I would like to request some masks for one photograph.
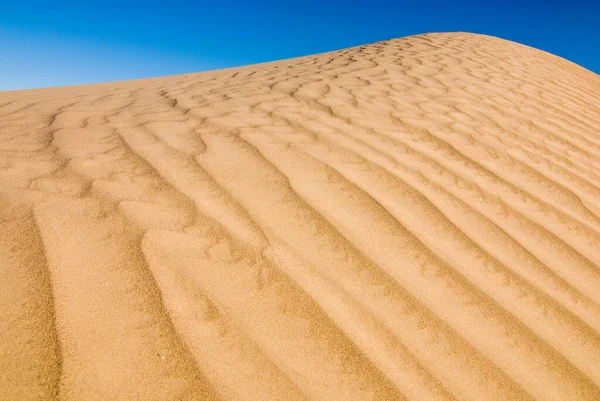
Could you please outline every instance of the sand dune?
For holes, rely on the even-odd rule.
[[[323,54],[227,70],[125,82],[0,93],[0,400],[558,400],[600,400],[600,76],[563,59],[522,45],[483,35],[455,33],[412,36]]]

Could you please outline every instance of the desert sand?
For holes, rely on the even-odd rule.
[[[600,76],[552,54],[497,38],[465,33],[439,33],[402,38],[312,56],[217,71],[143,80],[0,93],[0,400],[490,400],[600,400]]]

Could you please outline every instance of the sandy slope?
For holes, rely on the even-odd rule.
[[[214,72],[108,84],[0,93],[0,400],[405,400],[600,400],[600,77],[571,63],[540,51],[492,37],[458,33],[421,35],[307,57]]]

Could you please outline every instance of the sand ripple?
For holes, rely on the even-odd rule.
[[[415,36],[317,55],[233,69],[127,82],[0,93],[0,400],[513,400],[600,401],[600,77],[548,53],[492,37],[454,33]]]

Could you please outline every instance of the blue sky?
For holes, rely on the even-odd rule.
[[[428,32],[463,31],[482,33],[505,38],[552,52],[600,74],[600,1],[587,0],[478,0],[343,1],[335,0],[301,0],[287,2],[283,0],[143,1],[113,0],[93,1],[28,1],[0,0],[0,90],[6,90],[100,82],[186,73],[249,64],[317,53],[403,36]]]

